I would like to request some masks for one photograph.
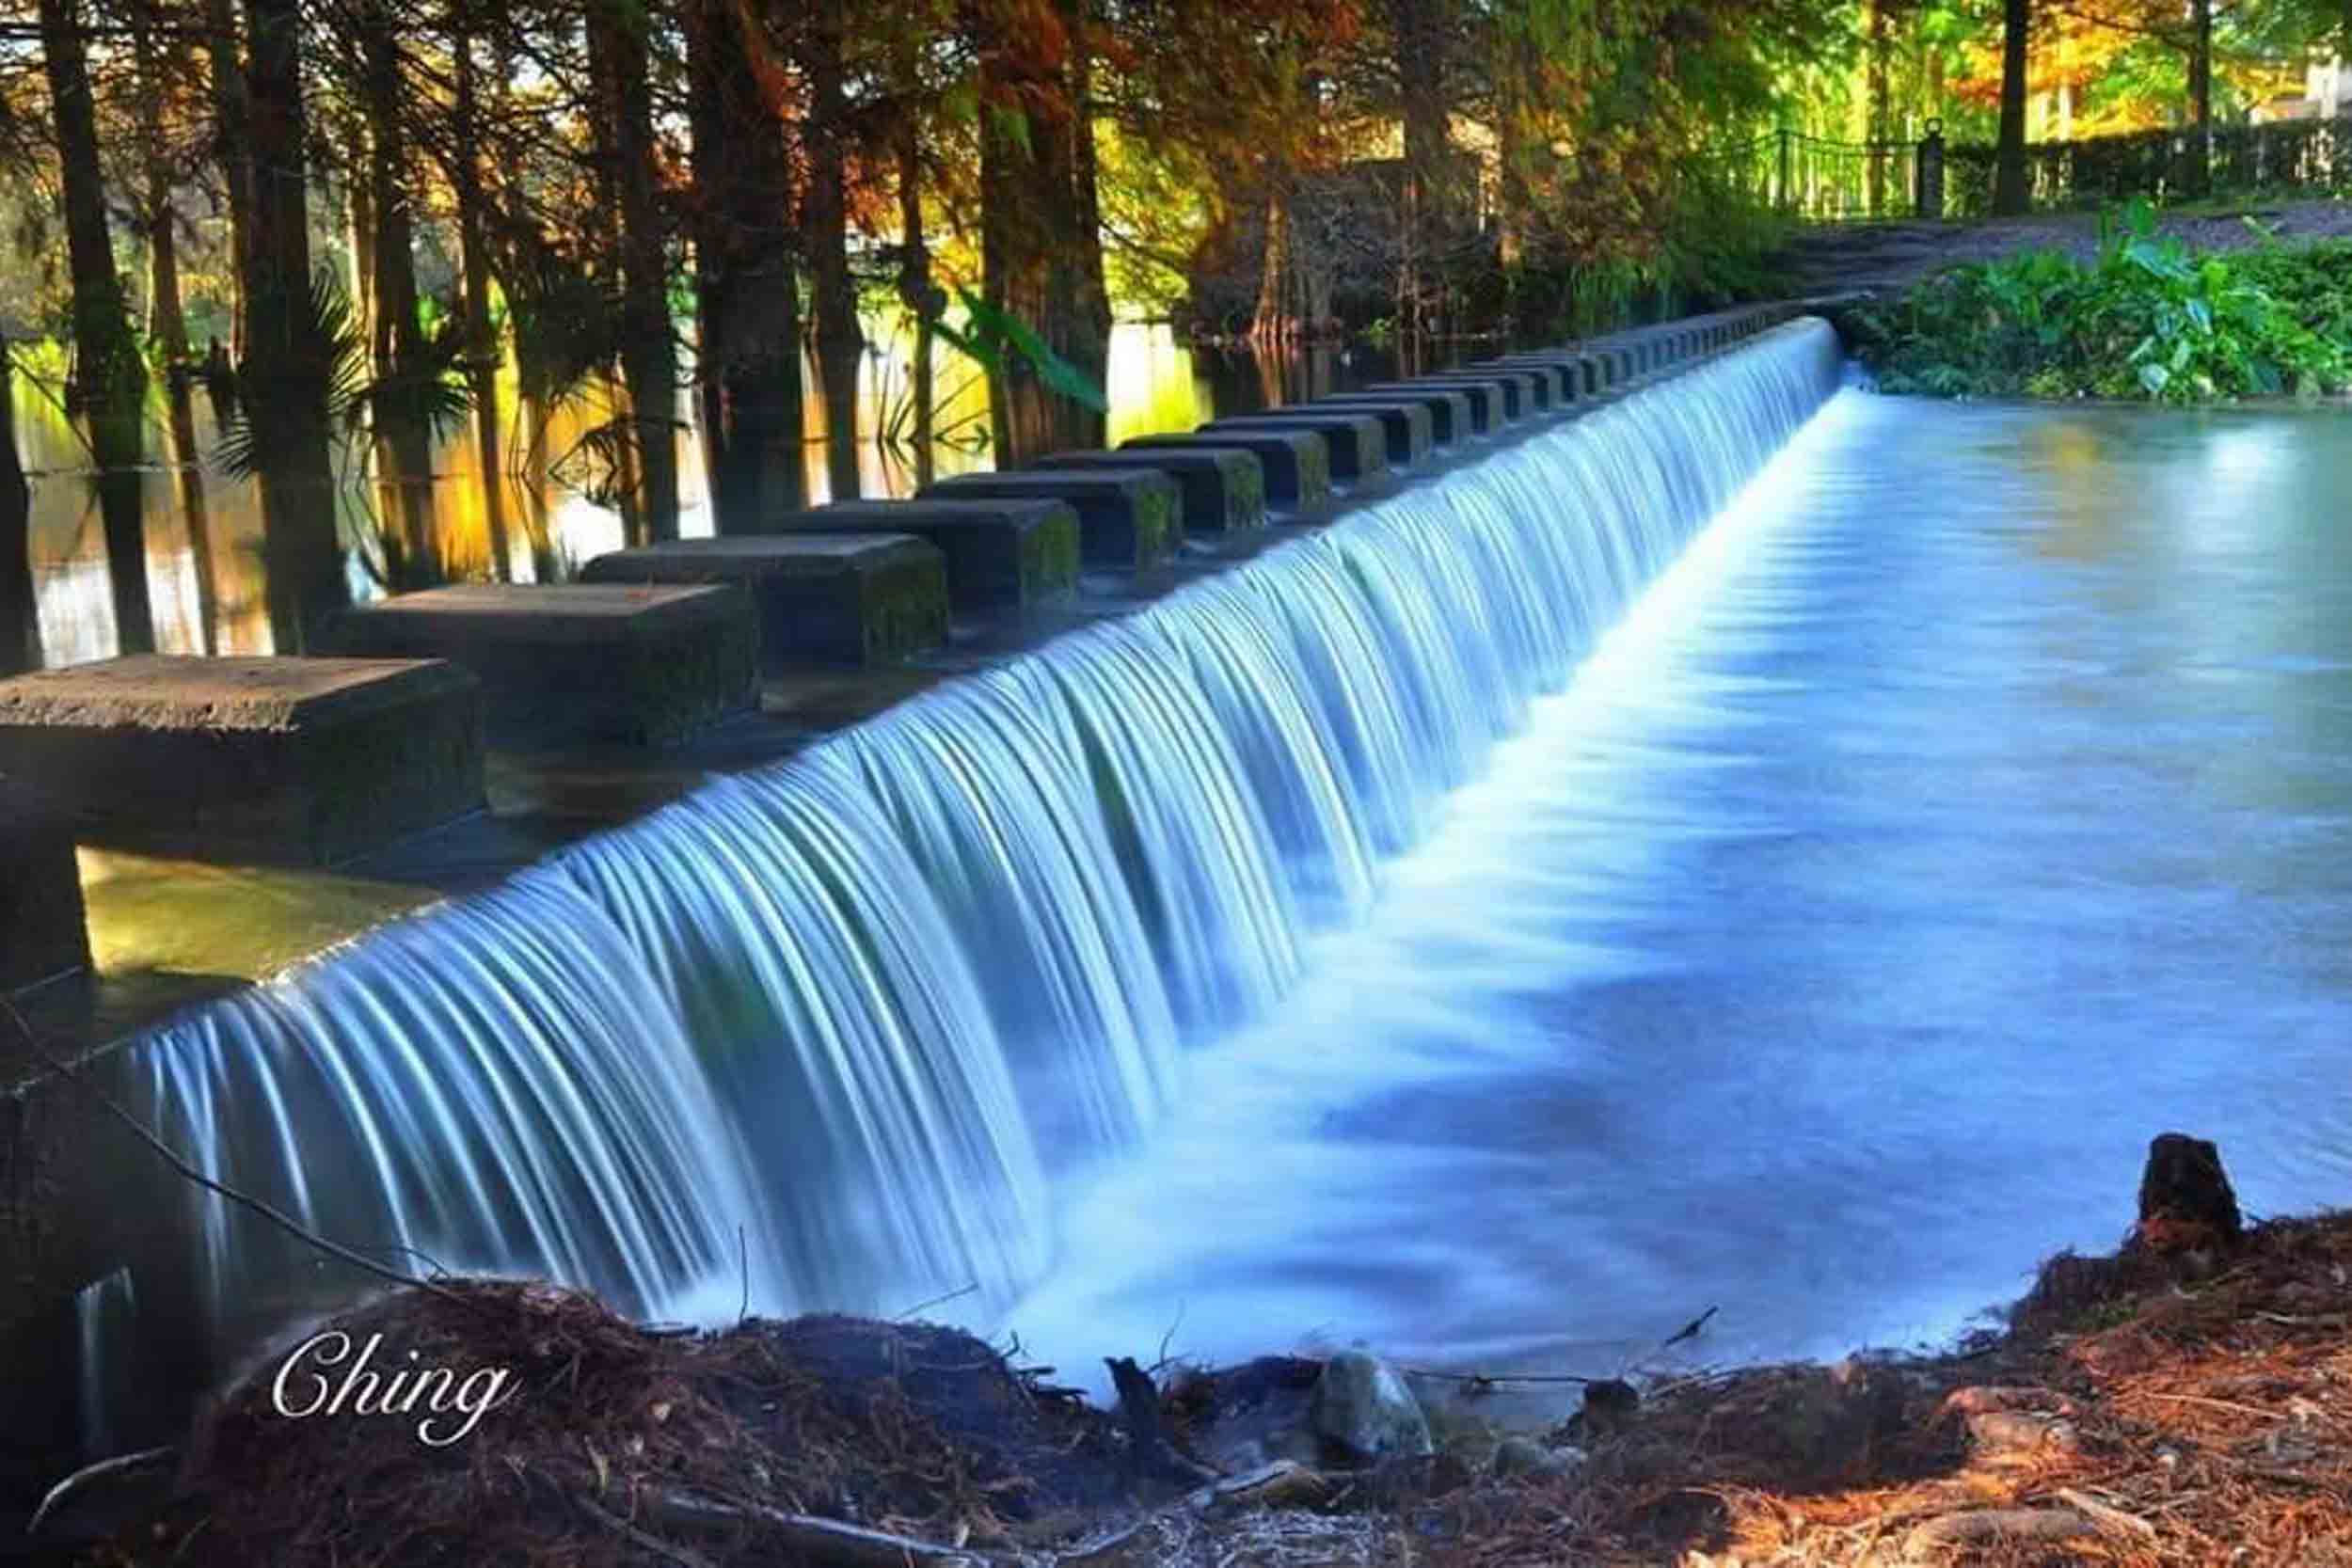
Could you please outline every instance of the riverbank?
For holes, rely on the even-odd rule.
[[[321,1326],[259,1366],[202,1422],[185,1453],[158,1454],[55,1499],[44,1531],[86,1540],[52,1562],[738,1564],[799,1561],[825,1568],[1140,1568],[1594,1565],[2098,1561],[2139,1565],[2352,1561],[2352,1213],[2266,1222],[2233,1235],[2237,1220],[2160,1176],[2143,1183],[2140,1221],[2114,1257],[2052,1259],[2005,1327],[1944,1354],[1594,1383],[1565,1423],[1518,1432],[1486,1415],[1497,1390],[1474,1372],[1402,1378],[1359,1351],[1318,1360],[1279,1355],[1223,1370],[1115,1365],[1121,1407],[1100,1409],[1019,1353],[936,1325],[819,1316],[695,1334],[627,1324],[588,1297],[538,1285],[427,1280]],[[2211,1146],[2166,1139],[2150,1169],[2198,1164]]]

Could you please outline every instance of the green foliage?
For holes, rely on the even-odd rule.
[[[966,328],[959,332],[943,322],[934,325],[934,334],[977,364],[993,380],[1008,373],[1017,364],[1025,364],[1049,391],[1105,415],[1109,408],[1103,387],[1052,349],[1026,322],[964,289],[957,291],[966,314]]]
[[[2344,389],[2352,374],[2352,244],[2338,242],[2290,249],[2269,242],[2252,252],[2194,253],[2176,237],[2160,234],[2148,203],[2137,201],[2103,222],[2099,258],[2089,267],[2063,254],[2039,250],[1952,269],[1889,303],[1859,309],[1851,323],[1860,354],[1888,391],[1950,396],[2099,397],[2197,404],[2289,393],[2308,397]]]

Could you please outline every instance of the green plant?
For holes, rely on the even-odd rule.
[[[942,322],[934,324],[934,334],[980,366],[993,381],[1004,375],[1016,361],[1025,361],[1046,389],[1102,414],[1109,411],[1104,388],[1051,348],[1025,321],[961,288],[957,293],[965,311],[966,326],[960,331]]]
[[[2352,246],[2338,243],[2292,250],[2266,234],[2259,249],[2232,255],[2198,253],[2158,230],[2154,212],[2143,199],[2102,219],[2097,261],[2087,266],[2059,252],[2034,251],[1952,269],[1887,304],[1862,308],[1850,318],[1859,352],[1888,391],[1942,395],[2140,398],[2179,405],[2287,393],[2307,397],[2343,389],[2352,378]]]

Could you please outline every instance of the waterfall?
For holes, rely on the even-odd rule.
[[[666,810],[564,851],[499,890],[395,923],[268,985],[199,1008],[117,1055],[124,1098],[198,1166],[347,1243],[460,1268],[535,1273],[595,1287],[639,1312],[688,1316],[748,1289],[765,1308],[893,1309],[969,1284],[999,1302],[1052,1266],[1048,1182],[1145,1138],[1176,1085],[1182,1051],[1275,1006],[1309,963],[1313,934],[1354,922],[1376,895],[1379,863],[1418,841],[1536,695],[1556,689],[1632,598],[1837,388],[1841,356],[1826,325],[1801,320],[1708,363],[1401,492],[1120,619],[1094,624],[992,671],[952,681],[766,770],[712,784]],[[186,1192],[196,1291],[222,1333],[318,1276],[301,1248],[207,1194]]]

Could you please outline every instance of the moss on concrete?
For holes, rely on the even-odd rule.
[[[1052,601],[1074,594],[1078,582],[1081,546],[1079,522],[1075,511],[1062,503],[1050,514],[1026,530],[1020,539],[1021,601],[1025,605]]]
[[[863,575],[860,603],[865,662],[870,665],[895,664],[916,653],[939,646],[946,641],[949,624],[949,602],[945,572],[935,552],[929,559],[900,561]]]

